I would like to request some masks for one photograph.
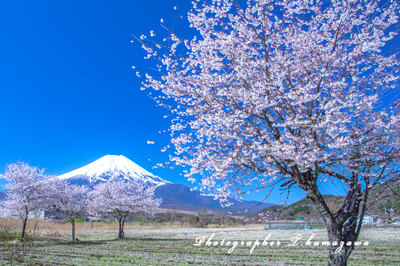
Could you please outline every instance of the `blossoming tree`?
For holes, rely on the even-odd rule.
[[[6,197],[2,203],[5,214],[10,217],[15,217],[21,220],[22,224],[22,228],[21,239],[24,240],[28,217],[31,212],[45,210],[47,207],[48,199],[47,195],[48,188],[47,178],[44,174],[44,170],[29,165],[23,162],[18,162],[7,165],[4,177],[9,183],[5,185],[6,190]]]
[[[76,241],[75,232],[75,219],[81,217],[86,212],[88,203],[88,188],[85,186],[71,185],[66,181],[52,180],[52,184],[51,189],[53,191],[51,201],[53,206],[51,208],[57,211],[57,215],[64,218],[71,223],[72,229],[72,241]]]
[[[175,116],[170,131],[174,152],[170,159],[177,165],[190,167],[186,173],[190,180],[196,181],[196,176],[203,175],[199,182],[203,190],[211,191],[224,202],[231,196],[241,198],[248,185],[261,189],[270,189],[277,184],[284,189],[301,188],[313,202],[327,225],[328,238],[332,244],[329,249],[329,265],[346,265],[359,234],[368,196],[372,188],[388,180],[398,179],[400,132],[399,107],[396,101],[388,102],[396,93],[390,94],[398,85],[399,62],[397,55],[383,46],[397,35],[399,4],[395,0],[382,3],[378,1],[260,0],[247,1],[247,7],[242,7],[229,0],[214,0],[210,3],[194,1],[193,8],[188,14],[190,25],[199,33],[191,39],[182,39],[172,32],[158,43],[155,38],[143,36],[137,39],[148,52],[147,58],[156,59],[158,72],[147,74],[143,89],[152,88],[161,92],[154,98],[160,105],[168,107]],[[320,189],[320,183],[332,180],[343,184],[347,191],[344,203],[338,211],[332,211],[326,203]],[[335,252],[340,241],[346,242],[342,252]]]
[[[95,186],[93,190],[89,194],[89,198],[88,211],[91,216],[96,219],[108,218],[117,220],[119,224],[119,238],[124,238],[124,225],[128,217],[132,215],[154,215],[156,208],[160,205],[161,200],[154,197],[154,187],[145,188],[143,184],[139,183],[128,182],[122,181],[113,181],[101,183]]]

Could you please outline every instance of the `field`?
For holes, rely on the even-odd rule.
[[[89,226],[78,228],[77,235],[79,242],[69,242],[70,233],[67,225],[48,226],[40,225],[33,245],[25,256],[25,262],[16,262],[16,265],[79,265],[225,265],[326,265],[327,249],[322,245],[314,246],[315,242],[326,240],[326,234],[324,229],[310,230],[266,230],[260,225],[238,227],[212,228],[172,228],[148,226],[128,225],[125,235],[126,239],[120,240],[116,239],[117,231],[113,230],[115,225],[109,225],[110,228]],[[359,240],[362,244],[353,252],[349,265],[400,265],[400,258],[398,254],[400,247],[400,230],[393,228],[371,228],[363,231]],[[9,241],[9,245],[0,248],[0,264],[10,263],[7,258],[12,250],[16,250],[21,244],[16,241]],[[302,235],[297,246],[288,246],[292,243],[291,238]],[[215,234],[209,246],[204,245],[212,234]],[[306,241],[313,234],[310,246],[306,246]],[[269,233],[268,246],[262,245]],[[200,240],[206,240],[201,245],[195,246]],[[282,245],[277,246],[278,239]],[[232,251],[234,243],[238,244]],[[254,244],[259,240],[259,245]],[[274,246],[269,245],[274,241]],[[367,240],[369,245],[364,245]]]

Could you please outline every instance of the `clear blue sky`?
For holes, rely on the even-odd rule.
[[[46,169],[48,173],[61,174],[70,171],[93,161],[107,154],[122,154],[150,171],[154,163],[166,160],[167,156],[159,151],[166,140],[156,142],[160,145],[147,145],[146,140],[160,138],[158,131],[167,129],[169,123],[163,117],[167,111],[155,106],[155,102],[139,89],[141,81],[130,66],[135,65],[147,69],[146,62],[143,58],[145,54],[139,46],[130,42],[131,34],[140,35],[159,27],[160,18],[173,22],[176,16],[173,8],[177,1],[161,0],[131,1],[17,1],[0,1],[0,88],[1,92],[0,103],[1,126],[0,124],[0,170],[8,163],[21,160]],[[186,180],[173,171],[161,170],[153,170],[154,173],[174,182],[184,183]]]
[[[160,151],[167,142],[158,132],[167,129],[169,125],[168,120],[162,117],[168,112],[161,108],[140,89],[141,80],[137,78],[131,66],[135,65],[142,70],[146,70],[147,64],[143,58],[145,54],[139,46],[130,42],[132,35],[149,34],[149,30],[158,29],[162,17],[172,28],[175,23],[175,27],[182,35],[187,27],[187,20],[178,18],[189,6],[188,1],[158,0],[78,1],[74,0],[24,1],[0,1],[0,117],[0,174],[8,163],[20,160],[45,169],[50,174],[62,174],[87,164],[107,154],[124,155],[151,172],[170,181],[191,186],[184,176],[180,176],[180,170],[152,169],[155,164],[167,160],[167,155]],[[290,203],[302,197],[304,193],[293,193]],[[263,199],[262,193],[257,195],[251,194],[248,199]],[[270,201],[277,203],[282,202],[276,194]],[[157,140],[155,145],[146,144],[148,139]],[[178,11],[174,10],[173,6],[178,6]]]

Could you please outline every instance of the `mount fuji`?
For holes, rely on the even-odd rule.
[[[189,187],[179,184],[175,184],[159,177],[149,172],[124,156],[120,155],[107,155],[87,165],[75,170],[57,177],[56,178],[68,181],[70,184],[85,185],[90,188],[99,183],[114,180],[138,181],[145,183],[146,186],[155,186],[155,196],[162,199],[161,208],[188,211],[196,211],[204,207],[214,211],[238,213],[242,210],[249,209],[249,213],[257,211],[272,205],[255,201],[248,201],[236,202],[233,206],[226,208],[222,208],[218,201],[209,196],[205,196],[198,191],[192,191]]]
[[[124,156],[122,155],[107,155],[85,166],[57,177],[59,179],[66,180],[72,184],[85,185],[92,187],[99,183],[114,180],[138,181],[143,183],[148,186],[158,186],[171,183],[149,172]]]

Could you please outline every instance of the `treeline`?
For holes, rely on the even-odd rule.
[[[22,162],[7,165],[4,177],[9,183],[5,186],[7,190],[5,198],[1,201],[0,205],[3,213],[6,217],[16,218],[22,221],[22,227],[21,240],[24,241],[27,221],[30,214],[37,211],[46,211],[54,214],[59,218],[66,220],[71,223],[72,229],[72,240],[75,241],[75,223],[77,218],[82,218],[83,214],[87,214],[87,217],[92,220],[109,219],[113,219],[117,221],[119,225],[119,238],[124,238],[124,224],[132,215],[146,217],[153,216],[162,199],[155,198],[154,193],[154,187],[145,187],[144,184],[138,182],[112,181],[98,184],[92,190],[85,186],[71,185],[67,181],[58,179],[54,176],[50,176],[45,174],[43,169],[39,169]]]

